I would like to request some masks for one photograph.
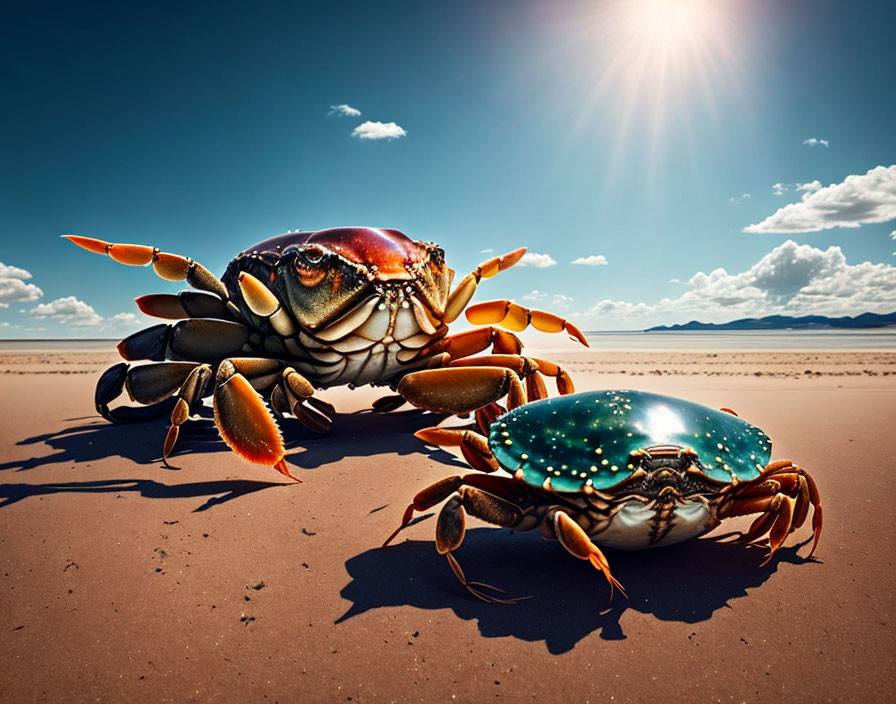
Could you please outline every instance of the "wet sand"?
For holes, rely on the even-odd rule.
[[[113,426],[97,416],[92,405],[95,377],[118,357],[109,353],[4,352],[0,357],[0,389],[3,401],[0,453],[0,697],[5,701],[477,701],[696,701],[700,702],[889,701],[896,683],[894,613],[893,429],[896,422],[896,354],[883,352],[595,352],[566,349],[529,352],[559,361],[572,372],[579,389],[632,388],[676,395],[717,407],[729,406],[772,436],[775,458],[791,458],[814,474],[822,493],[826,526],[814,561],[803,561],[807,549],[786,548],[762,568],[763,552],[704,538],[648,552],[605,551],[629,598],[610,597],[601,575],[554,543],[469,520],[467,539],[457,554],[469,577],[501,586],[512,596],[532,596],[513,606],[483,604],[465,593],[433,546],[434,515],[410,527],[387,549],[378,548],[419,488],[465,469],[452,455],[425,447],[411,435],[434,418],[412,409],[379,416],[364,411],[383,391],[335,389],[325,394],[341,410],[330,437],[319,437],[286,422],[290,467],[304,482],[288,483],[272,470],[245,464],[226,449],[209,422],[191,424],[170,469],[159,461],[165,422]],[[744,525],[729,521],[720,532]]]

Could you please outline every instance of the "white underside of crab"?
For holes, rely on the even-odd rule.
[[[669,530],[659,541],[650,542],[657,516],[656,510],[648,505],[638,501],[628,501],[616,512],[605,527],[589,536],[596,542],[604,546],[629,550],[637,550],[674,544],[702,534],[712,525],[713,521],[709,507],[703,501],[686,501],[676,506],[670,517]]]
[[[426,359],[420,359],[420,350],[433,340],[439,323],[430,316],[417,298],[400,291],[370,297],[352,308],[349,312],[312,335],[302,331],[282,342],[288,351],[299,358],[311,356],[314,361],[294,361],[294,367],[320,386],[349,385],[358,386],[382,381],[425,365]]]

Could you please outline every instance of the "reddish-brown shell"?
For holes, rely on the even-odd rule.
[[[426,244],[411,239],[397,230],[361,227],[334,228],[317,231],[287,233],[261,242],[246,250],[243,255],[255,252],[282,251],[293,245],[318,245],[343,257],[347,260],[368,268],[380,279],[411,279],[408,268],[425,260],[427,256]]]

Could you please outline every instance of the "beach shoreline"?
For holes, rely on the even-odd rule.
[[[546,345],[525,352],[557,362],[572,374],[578,389],[631,388],[679,396],[715,407],[727,406],[765,430],[773,440],[773,459],[790,458],[813,473],[821,493],[826,519],[816,560],[805,562],[807,526],[764,568],[762,551],[719,543],[712,536],[648,552],[605,551],[628,595],[612,597],[598,572],[534,533],[516,534],[469,519],[467,539],[456,555],[470,578],[498,585],[512,596],[531,596],[512,607],[481,603],[465,592],[433,545],[436,507],[387,548],[379,548],[416,492],[441,478],[470,471],[448,453],[426,447],[412,435],[434,417],[406,407],[389,415],[366,412],[385,389],[329,389],[322,395],[339,410],[331,436],[318,436],[285,421],[288,465],[303,483],[287,482],[273,470],[244,463],[225,447],[208,419],[184,426],[184,440],[167,468],[159,459],[167,422],[111,425],[97,415],[92,401],[96,377],[120,358],[111,350],[0,353],[0,393],[5,401],[0,432],[0,686],[5,701],[308,701],[554,701],[561,697],[595,701],[656,700],[658,687],[688,701],[886,701],[895,685],[892,582],[896,579],[891,511],[896,494],[890,474],[896,455],[888,439],[896,417],[896,354],[884,352],[624,352]]]

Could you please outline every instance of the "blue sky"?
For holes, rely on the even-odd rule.
[[[617,0],[582,2],[480,2],[20,3],[7,9],[0,27],[0,66],[4,103],[0,116],[0,337],[115,337],[147,323],[131,301],[139,294],[179,290],[150,273],[75,249],[58,235],[68,233],[142,244],[193,257],[218,274],[246,246],[289,229],[360,225],[397,228],[414,238],[438,241],[460,277],[490,255],[526,245],[536,257],[482,284],[476,300],[506,298],[566,315],[584,329],[633,329],[694,319],[719,321],[770,313],[839,315],[896,311],[896,148],[892,3],[812,0]]]

